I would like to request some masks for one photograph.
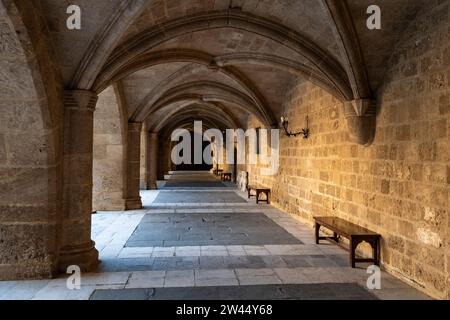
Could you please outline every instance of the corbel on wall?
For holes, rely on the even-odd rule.
[[[348,128],[349,138],[351,142],[367,146],[372,143],[375,135],[376,123],[376,101],[372,99],[356,99],[358,100],[348,101],[344,103],[344,112]]]

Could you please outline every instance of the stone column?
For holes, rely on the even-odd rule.
[[[59,258],[59,269],[64,272],[69,265],[78,265],[84,272],[92,270],[98,263],[98,252],[95,248],[95,244],[91,239],[91,224],[93,177],[92,171],[93,165],[93,114],[97,100],[97,96],[95,92],[79,90],[66,90],[64,96],[65,111],[64,116],[63,183],[63,215],[60,253]]]
[[[163,143],[163,156],[164,154],[163,163],[163,169],[164,175],[168,174],[170,171],[174,171],[176,167],[175,166],[172,161],[171,157],[171,153],[173,148],[172,142],[168,141],[167,141]]]
[[[157,173],[157,180],[164,180],[163,169],[164,150],[161,140],[159,140],[158,143],[159,154],[158,158]]]
[[[142,123],[128,123],[128,130],[127,153],[127,181],[126,204],[126,209],[131,210],[142,209],[142,204],[140,194],[140,157],[141,137]]]
[[[148,188],[148,156],[149,158],[148,151],[148,132],[145,127],[144,123],[143,126],[141,133],[141,137],[140,158],[140,189],[143,190],[147,190]]]
[[[147,190],[157,190],[158,168],[158,148],[159,150],[158,134],[153,132],[148,133],[147,146]]]
[[[165,180],[165,175],[171,170],[169,164],[169,162],[171,158],[171,153],[170,155],[171,150],[170,145],[169,147],[168,142],[160,139],[160,141],[158,141],[159,150],[158,165],[158,180]]]

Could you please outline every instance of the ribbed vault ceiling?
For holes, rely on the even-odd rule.
[[[157,0],[78,0],[83,10],[83,30],[75,32],[64,29],[66,2],[57,0],[40,0],[50,30],[55,50],[60,59],[61,73],[68,88],[95,90],[100,92],[112,84],[120,84],[130,121],[146,122],[150,131],[166,132],[177,125],[186,126],[194,120],[205,120],[210,127],[215,125],[221,128],[244,126],[248,115],[253,114],[269,127],[275,125],[281,113],[284,96],[291,83],[298,78],[312,81],[343,101],[370,97],[378,86],[393,48],[402,31],[395,28],[395,21],[409,18],[417,12],[421,1],[381,0],[377,4],[391,9],[382,11],[387,26],[396,31],[388,33],[384,31],[368,33],[365,25],[366,9],[370,1],[362,0],[272,0]]]

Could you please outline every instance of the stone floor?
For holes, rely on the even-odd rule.
[[[380,290],[367,290],[366,283],[369,275],[363,265],[354,270],[348,266],[348,253],[335,245],[325,243],[320,245],[315,244],[312,230],[285,213],[265,204],[256,205],[254,198],[248,202],[245,193],[237,191],[231,183],[222,183],[208,173],[177,172],[168,177],[167,182],[160,183],[160,191],[142,191],[144,210],[121,212],[102,212],[93,216],[93,236],[102,261],[96,273],[82,274],[80,290],[69,290],[66,285],[67,275],[54,280],[0,282],[0,299],[136,299],[140,300],[181,299],[294,299],[298,300],[313,299],[331,300],[336,299],[366,300],[377,299],[428,299],[428,297],[404,283],[383,272]]]
[[[332,283],[330,284],[265,285],[254,285],[202,287],[170,288],[138,289],[106,290],[96,290],[90,300],[240,300],[326,300],[378,300],[375,296],[357,284],[338,284]]]

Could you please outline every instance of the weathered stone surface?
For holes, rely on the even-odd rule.
[[[153,190],[157,189],[157,182],[158,156],[159,152],[158,147],[159,147],[158,138],[158,133],[149,133],[148,138],[147,151],[148,149],[147,166],[147,190]]]
[[[448,248],[445,242],[448,238],[449,196],[449,152],[450,146],[448,108],[449,104],[448,93],[450,89],[447,77],[449,67],[441,57],[446,55],[448,41],[441,38],[441,31],[449,29],[449,19],[442,19],[435,26],[429,15],[441,11],[448,15],[448,6],[430,6],[419,15],[416,25],[420,25],[424,28],[417,31],[413,25],[407,30],[394,55],[402,55],[402,61],[392,60],[384,84],[377,92],[378,110],[375,137],[371,146],[365,147],[353,145],[352,132],[366,132],[367,127],[357,122],[348,121],[343,115],[347,108],[342,103],[318,88],[300,81],[287,90],[283,114],[288,116],[292,127],[299,128],[303,125],[305,116],[309,114],[311,137],[307,140],[282,136],[280,167],[278,174],[272,177],[260,175],[261,166],[248,166],[246,170],[250,172],[250,181],[272,188],[272,202],[307,221],[316,215],[339,216],[381,233],[383,238],[382,255],[383,264],[386,268],[400,271],[403,276],[419,283],[425,291],[437,297],[445,298],[448,291]],[[413,78],[423,80],[424,87],[414,88]],[[254,118],[249,121],[248,127],[257,127],[262,124]],[[433,46],[418,48],[425,41],[433,42]],[[346,132],[348,125],[354,128]]]
[[[5,99],[9,99],[13,100],[18,98],[27,99],[33,98],[34,90],[33,82],[30,73],[30,71],[24,62],[22,61],[15,62],[2,59],[0,61],[0,95]]]
[[[52,226],[42,225],[35,224],[37,225],[21,226],[15,225],[0,227],[1,241],[4,245],[2,247],[0,264],[12,264],[19,263],[22,261],[32,261],[43,262],[46,260],[51,260],[54,258],[47,255],[56,248],[56,240],[55,231]],[[21,248],[16,251],[18,244]],[[28,234],[33,234],[33,237],[29,237]]]
[[[450,184],[450,166],[448,166],[447,169],[447,184]]]
[[[0,134],[0,165],[4,165],[6,163],[7,159],[6,147],[4,135],[2,134]]]
[[[51,223],[57,218],[58,213],[55,207],[50,207],[45,204],[34,203],[29,205],[0,205],[0,209],[2,213],[0,217],[0,222],[5,223],[12,223],[18,220],[22,221],[26,223],[35,222],[41,222],[45,221]]]
[[[48,198],[48,186],[47,186],[49,178],[48,170],[45,168],[0,168],[0,186],[3,191],[0,199],[0,203],[7,204],[11,203],[24,204],[33,204],[46,203]],[[30,181],[34,181],[34,183],[30,183]]]
[[[88,270],[97,263],[97,254],[90,236],[90,217],[93,202],[95,210],[140,209],[139,186],[154,188],[158,179],[174,167],[170,160],[170,132],[177,127],[191,128],[192,120],[203,120],[206,128],[274,126],[281,115],[288,115],[292,129],[303,127],[305,116],[310,115],[311,138],[307,140],[282,138],[280,173],[273,177],[262,176],[262,167],[239,166],[238,170],[250,171],[250,183],[271,186],[273,203],[308,221],[315,215],[338,215],[373,229],[383,234],[383,265],[414,281],[436,297],[448,296],[449,185],[450,181],[449,6],[446,1],[414,1],[392,0],[383,2],[383,30],[368,33],[365,22],[366,12],[359,1],[347,1],[348,12],[354,21],[342,21],[328,1],[240,1],[232,11],[227,1],[119,1],[99,0],[82,3],[83,31],[69,31],[65,26],[67,3],[57,0],[38,2],[4,0],[0,4],[0,229],[0,262],[0,279],[52,276],[59,256],[59,268],[75,263]],[[377,99],[377,113],[368,113],[362,102],[373,98],[370,87]],[[103,92],[93,117],[96,94],[113,83],[115,88]],[[64,109],[61,94],[65,88],[80,89],[66,92]],[[349,113],[348,106],[343,100],[352,101],[353,113]],[[341,25],[355,32],[350,38]],[[225,165],[224,170],[233,171],[235,167]],[[146,141],[148,131],[156,134]],[[155,144],[157,132],[161,141]]]
[[[147,127],[144,123],[141,134],[140,159],[140,189],[142,190],[146,190],[148,184],[147,179],[149,149],[148,146],[149,140],[148,138]]]
[[[129,210],[139,209],[142,208],[142,204],[140,194],[140,160],[141,154],[140,150],[141,144],[140,138],[141,140],[142,123],[128,123],[127,156],[127,175],[126,198],[126,209]]]
[[[55,262],[57,258],[55,255],[56,251],[56,231],[53,225],[43,225],[35,224],[33,225],[4,225],[0,226],[0,277],[5,280],[12,279],[21,279],[47,277],[54,276],[56,267]]]
[[[17,55],[21,53],[21,49],[20,45],[17,40],[16,36],[15,36],[7,23],[0,20],[0,54],[6,54]]]
[[[121,110],[113,87],[108,87],[99,97],[94,115],[94,125],[93,176],[93,211],[112,211],[125,209],[125,171],[126,151],[124,126],[125,125]]]
[[[9,162],[19,166],[29,165],[32,166],[40,166],[51,163],[51,162],[55,155],[55,151],[52,147],[53,134],[45,135],[35,134],[31,136],[26,133],[21,134],[13,134],[6,136],[7,142],[8,140],[7,146],[9,153]]]
[[[40,107],[38,103],[32,103],[28,101],[22,102],[15,100],[0,100],[0,127],[1,127],[10,131],[22,132],[26,130],[42,130],[44,126]]]
[[[62,223],[61,246],[59,258],[59,269],[64,272],[68,265],[78,265],[85,271],[94,268],[98,262],[98,253],[91,239],[91,234],[92,194],[93,136],[93,114],[97,99],[95,92],[80,90],[65,91],[65,97],[64,101],[66,109],[64,123],[64,162],[63,173],[64,177],[63,194],[63,205],[64,219]]]
[[[44,82],[36,61],[39,52],[31,50],[31,37],[35,35],[34,31],[24,32],[26,28],[15,5],[10,3],[7,9],[1,1],[0,6],[0,280],[50,277],[56,275],[58,243],[56,242],[58,231],[57,222],[61,213],[59,206],[60,192],[59,184],[58,131],[50,119],[56,121],[61,120],[56,117],[52,119],[53,112],[51,98],[45,92],[52,92],[53,82]]]

